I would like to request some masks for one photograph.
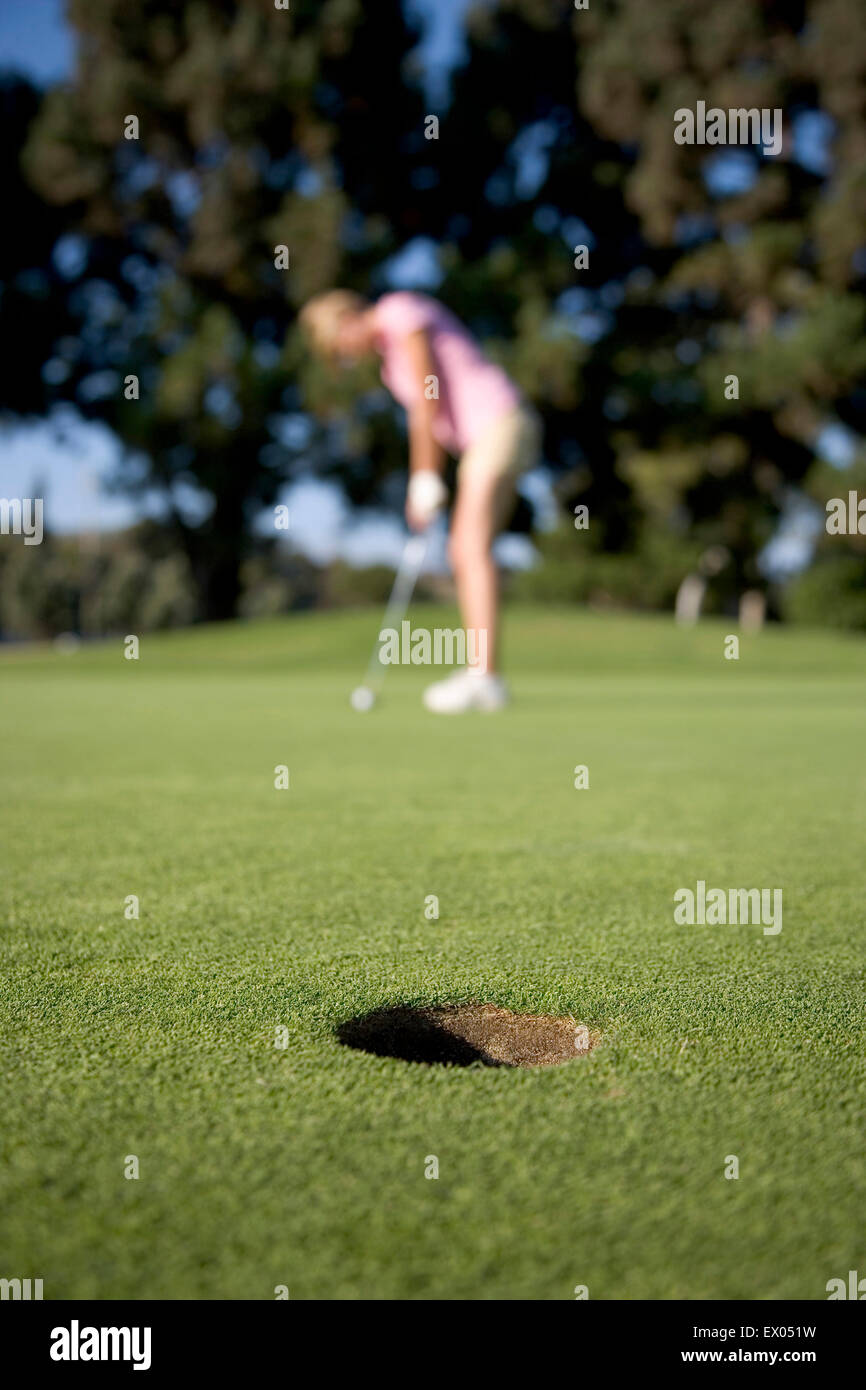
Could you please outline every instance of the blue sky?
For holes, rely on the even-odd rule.
[[[66,25],[62,0],[3,0],[0,4],[0,61],[4,67],[15,67],[25,72],[36,82],[49,83],[63,77],[70,69],[74,60],[74,50],[71,35]]]

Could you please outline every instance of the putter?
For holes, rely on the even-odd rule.
[[[406,613],[426,554],[429,532],[410,536],[406,543],[396,572],[392,589],[379,630],[399,625]],[[366,671],[363,683],[352,692],[351,704],[356,711],[365,712],[371,709],[375,703],[383,683],[385,668],[380,659],[380,640],[378,636]]]

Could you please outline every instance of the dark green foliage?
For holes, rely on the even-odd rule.
[[[281,12],[268,0],[127,3],[123,0],[73,0],[69,14],[82,39],[76,80],[48,94],[39,111],[29,88],[9,89],[9,118],[30,192],[13,157],[6,172],[21,211],[13,233],[12,285],[2,308],[8,331],[28,342],[3,389],[7,407],[30,412],[53,397],[109,422],[128,447],[118,484],[132,491],[157,484],[172,503],[172,525],[190,566],[204,617],[235,612],[254,518],[300,468],[338,477],[354,503],[384,500],[383,480],[406,461],[395,413],[370,373],[344,378],[311,363],[294,329],[295,310],[310,293],[337,282],[378,293],[385,261],[419,235],[436,242],[443,277],[439,292],[512,372],[545,416],[547,460],[560,472],[563,505],[588,504],[595,552],[620,557],[723,545],[730,555],[730,594],[763,583],[757,561],[793,488],[809,487],[817,432],[831,419],[862,433],[866,411],[863,289],[866,198],[864,12],[845,0],[711,6],[680,0],[628,0],[578,11],[566,0],[502,0],[471,15],[466,63],[455,75],[450,107],[430,112],[399,3],[296,4]],[[786,140],[778,158],[744,147],[736,153],[754,177],[724,194],[706,178],[726,151],[674,143],[674,111],[696,104],[782,109]],[[825,167],[800,158],[799,122],[812,115],[833,122]],[[48,256],[56,237],[73,227],[82,236],[80,264],[61,275]],[[204,500],[198,513],[183,505],[182,485],[193,484]],[[123,378],[139,375],[141,399],[124,399]],[[290,270],[274,269],[274,246],[289,246]],[[140,140],[122,138],[127,115],[138,115]],[[440,117],[439,139],[425,139],[425,116]],[[574,247],[589,244],[589,266],[575,269]],[[47,356],[55,369],[47,393],[38,368]],[[738,376],[739,399],[725,399],[727,376]]]
[[[810,569],[794,579],[786,596],[785,614],[792,621],[810,625],[853,629],[866,632],[866,565],[861,555],[845,554],[837,556],[820,558]]]

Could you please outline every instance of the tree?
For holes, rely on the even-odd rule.
[[[802,485],[814,463],[816,435],[833,418],[862,433],[864,422],[864,214],[866,210],[866,47],[863,15],[843,0],[762,4],[741,0],[715,8],[681,0],[628,0],[576,10],[570,1],[502,0],[474,14],[467,58],[441,129],[446,295],[486,313],[493,333],[518,332],[503,356],[545,412],[550,455],[565,469],[561,491],[568,511],[578,500],[591,508],[587,543],[608,551],[654,551],[656,537],[701,548],[722,547],[730,558],[726,581],[732,593],[758,580],[757,560],[794,486]],[[703,99],[707,106],[782,109],[785,137],[780,158],[747,146],[732,152],[675,143],[674,113]],[[833,125],[825,166],[803,156],[794,135],[808,121]],[[577,243],[588,244],[588,257],[571,257]]]
[[[65,280],[51,256],[69,221],[64,208],[47,207],[23,177],[19,156],[40,109],[40,93],[30,83],[14,75],[0,74],[0,113],[5,138],[0,149],[0,176],[8,210],[3,226],[3,287],[0,310],[6,353],[0,381],[0,410],[9,415],[42,414],[53,393],[44,373],[46,348],[74,329],[65,304]]]
[[[794,489],[811,489],[816,437],[829,420],[863,432],[866,149],[864,17],[845,0],[733,0],[721,8],[682,0],[617,0],[576,10],[572,0],[499,0],[471,12],[466,53],[447,108],[428,111],[398,0],[362,10],[360,0],[296,0],[287,12],[266,1],[73,0],[69,11],[82,40],[75,82],[48,95],[24,153],[32,183],[78,234],[61,238],[53,260],[66,277],[56,307],[72,319],[53,353],[54,394],[109,422],[126,445],[120,485],[162,490],[202,591],[205,617],[232,614],[253,520],[301,462],[338,476],[354,503],[384,497],[383,481],[403,460],[394,411],[370,374],[339,381],[306,359],[292,323],[305,296],[337,281],[367,291],[385,288],[383,265],[416,236],[427,236],[438,254],[442,295],[510,369],[542,411],[564,508],[588,505],[591,526],[579,544],[591,554],[637,557],[637,577],[669,552],[666,577],[707,550],[728,557],[720,582],[729,597],[759,581],[758,559]],[[676,143],[675,112],[706,107],[782,110],[785,137],[780,152]],[[277,246],[288,248],[289,270],[279,269]]]
[[[414,233],[412,202],[406,198],[413,132],[422,130],[420,97],[400,76],[412,40],[396,0],[368,9],[357,0],[295,0],[290,10],[277,10],[271,0],[195,0],[170,7],[158,0],[72,0],[68,16],[79,32],[80,56],[74,80],[48,93],[23,156],[30,180],[48,204],[67,209],[73,231],[58,248],[74,330],[56,344],[55,399],[71,400],[87,417],[105,419],[125,445],[118,485],[135,492],[158,488],[196,575],[205,618],[232,616],[252,524],[291,472],[311,432],[297,417],[301,396],[286,375],[298,345],[284,358],[282,347],[300,301],[339,279],[346,264],[355,283]],[[349,448],[363,459],[375,430],[389,434],[385,422],[375,421]],[[388,100],[378,100],[373,74],[388,76]],[[330,446],[326,428],[309,445],[321,453]],[[367,469],[367,491],[376,487],[377,469]]]

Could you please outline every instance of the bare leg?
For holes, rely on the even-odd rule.
[[[460,479],[451,528],[449,552],[455,575],[459,605],[464,626],[478,634],[486,634],[486,660],[478,663],[477,670],[496,674],[497,668],[499,585],[497,569],[491,553],[492,545],[514,491],[513,479],[482,469],[474,469]]]

